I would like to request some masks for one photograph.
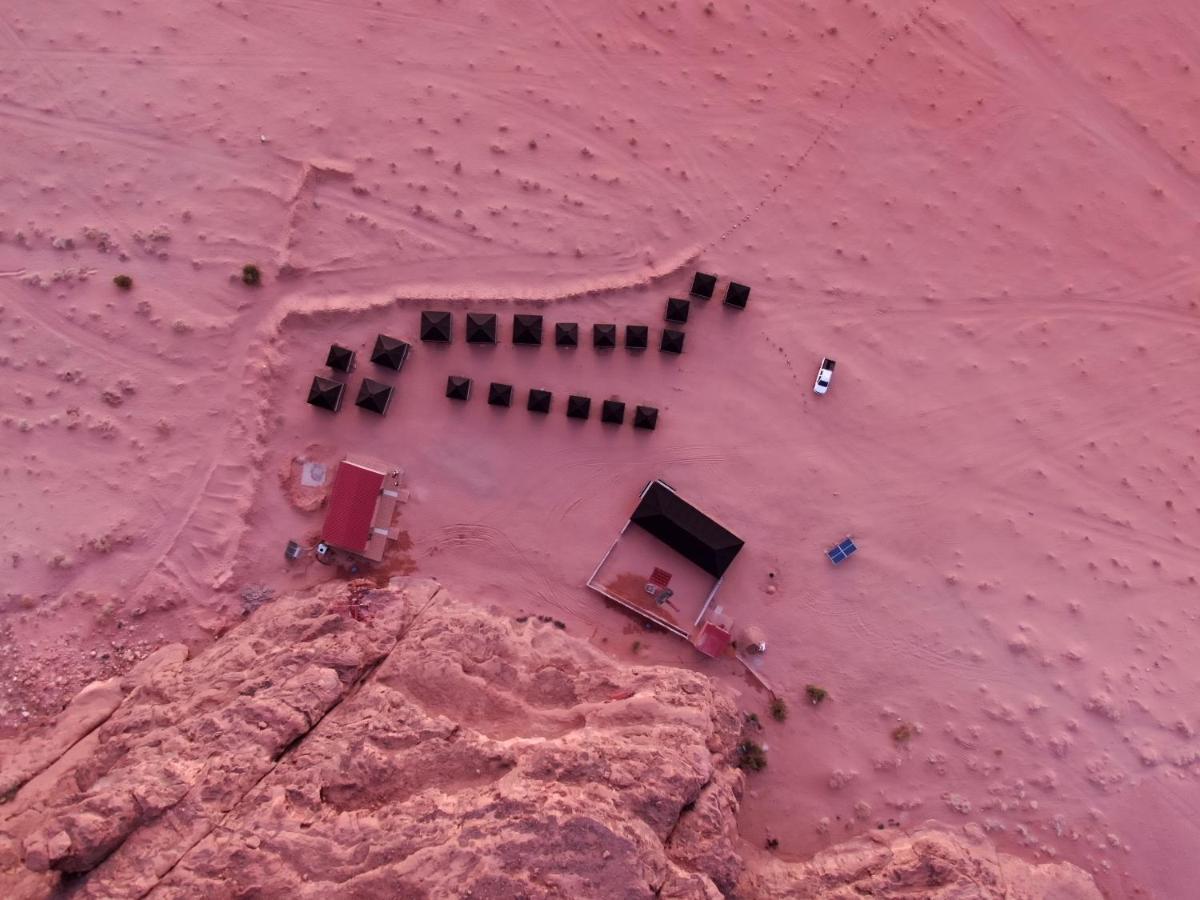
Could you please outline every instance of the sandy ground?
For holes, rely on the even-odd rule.
[[[480,602],[553,616],[617,655],[694,666],[728,681],[765,720],[765,699],[729,661],[704,662],[679,640],[653,635],[582,587],[650,477],[662,476],[747,541],[719,598],[730,614],[770,635],[763,673],[792,706],[786,723],[765,722],[771,765],[753,780],[741,826],[795,859],[882,821],[979,821],[1006,850],[1064,857],[1094,872],[1111,896],[1186,897],[1197,880],[1200,802],[1197,439],[1200,314],[1199,12],[1185,2],[1056,4],[1010,1],[603,4],[584,14],[542,2],[62,2],[52,12],[19,0],[0,11],[0,110],[5,138],[0,189],[1,506],[6,526],[0,725],[33,728],[88,679],[125,666],[167,638],[204,642],[238,612],[246,588],[291,586],[329,577],[329,569],[282,562],[283,543],[317,531],[321,513],[299,511],[280,478],[295,462],[366,450],[404,469],[409,492],[392,569],[432,575]],[[753,286],[747,311],[694,301],[685,354],[573,351],[462,344],[465,310],[511,312],[540,312],[552,321],[648,323],[655,343],[667,296],[682,296],[697,268]],[[331,340],[367,351],[378,331],[413,340],[421,308],[453,309],[459,338],[450,348],[415,347],[384,420],[348,406],[333,418],[302,403]],[[562,405],[570,392],[661,407],[659,430],[649,434],[566,420]],[[507,411],[485,406],[488,380],[513,382],[519,402]],[[540,420],[522,407],[528,387],[554,390],[555,412]],[[821,355],[839,360],[831,393],[818,399],[810,388]],[[821,549],[851,533],[862,551],[836,570]],[[447,374],[477,379],[469,404],[442,397]],[[244,262],[262,265],[265,283],[252,289],[236,279]],[[803,704],[808,682],[831,692],[819,709]]]

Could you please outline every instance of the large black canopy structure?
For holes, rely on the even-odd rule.
[[[389,407],[393,394],[393,388],[388,385],[364,377],[356,401],[357,406],[380,415],[385,415]]]
[[[515,314],[513,318],[513,344],[535,346],[542,344],[543,316],[530,314]]]
[[[716,276],[705,273],[697,272],[694,277],[692,286],[690,291],[691,295],[705,299],[711,299],[714,292],[717,280]]]
[[[309,391],[307,402],[312,405],[335,413],[339,411],[346,386],[343,383],[324,378],[320,376],[315,376]]]
[[[401,369],[410,352],[411,347],[407,342],[382,334],[378,334],[371,356],[372,362],[381,366],[398,371]]]
[[[531,389],[528,396],[527,409],[532,412],[543,413],[548,413],[550,409],[552,397],[552,392],[541,389]]]
[[[354,350],[333,343],[327,355],[326,364],[331,370],[347,373],[352,372],[355,367],[356,355]]]
[[[661,340],[660,347],[661,352],[682,353],[684,348],[685,332],[673,329],[664,329]]]
[[[643,325],[631,325],[626,325],[625,334],[625,347],[630,350],[645,350],[648,345],[648,336],[649,330],[647,326]]]
[[[446,397],[456,400],[464,401],[468,400],[471,392],[472,383],[471,379],[467,377],[452,375],[448,377],[446,391]]]
[[[497,340],[497,318],[496,314],[474,313],[468,313],[466,319],[466,340],[470,343],[481,344],[495,344]]]
[[[488,400],[489,405],[508,407],[511,405],[513,390],[512,385],[504,383],[492,382],[489,387]]]
[[[724,301],[725,305],[738,309],[744,309],[747,305],[750,294],[750,289],[748,286],[731,281],[727,289],[726,296]]]
[[[661,481],[654,481],[647,489],[630,520],[714,577],[722,577],[742,548],[744,542],[698,509],[685,501]]]
[[[619,425],[624,422],[625,412],[625,403],[618,400],[609,399],[604,401],[602,405],[601,421],[605,423]]]
[[[616,347],[617,343],[617,329],[615,324],[595,324],[593,327],[593,344],[596,349],[612,349]]]
[[[577,323],[556,323],[555,330],[555,342],[557,347],[577,347],[579,340],[579,327]]]
[[[690,301],[686,299],[669,298],[666,305],[665,318],[667,321],[682,324],[687,322],[690,309]]]
[[[590,412],[590,398],[582,395],[569,395],[566,413],[567,417],[578,419],[585,419],[589,418]]]
[[[658,416],[658,409],[654,407],[640,405],[635,408],[633,422],[633,426],[640,429],[655,430]]]
[[[453,327],[453,318],[451,313],[443,311],[423,311],[421,315],[420,330],[421,341],[437,343],[450,343],[452,339]]]

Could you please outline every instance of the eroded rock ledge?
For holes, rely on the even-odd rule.
[[[387,589],[344,583],[267,604],[193,661],[172,653],[142,672],[108,718],[81,741],[75,729],[54,763],[27,766],[12,800],[0,809],[0,896],[16,897],[585,898],[854,897],[858,896],[1098,898],[1088,876],[1068,865],[1033,866],[999,855],[978,834],[930,827],[912,834],[892,832],[843,845],[801,866],[772,862],[746,868],[735,826],[743,775],[731,763],[740,721],[731,698],[701,674],[665,667],[622,667],[548,623],[506,620],[452,600],[433,581],[399,580]]]

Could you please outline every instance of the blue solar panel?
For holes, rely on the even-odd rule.
[[[838,565],[850,555],[856,552],[857,548],[852,539],[846,538],[833,547],[827,550],[826,554],[833,564]]]

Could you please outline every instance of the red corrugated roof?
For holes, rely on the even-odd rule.
[[[355,552],[363,552],[368,542],[378,499],[384,480],[384,474],[347,461],[341,461],[332,486],[328,509],[322,532],[322,540],[333,546]]]

